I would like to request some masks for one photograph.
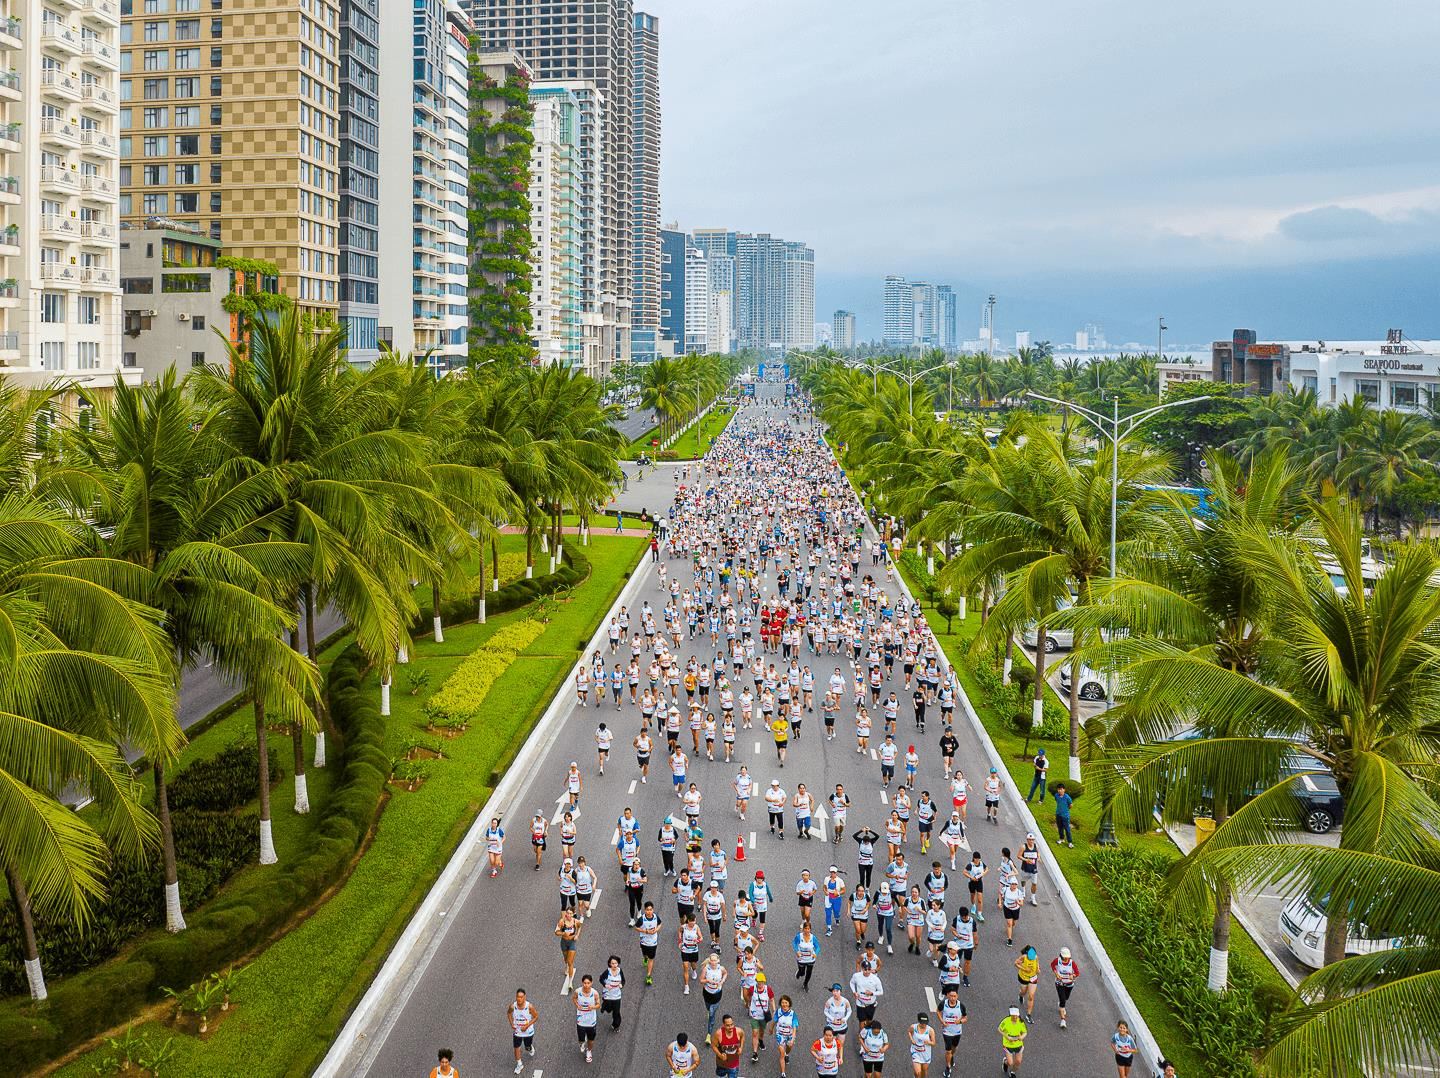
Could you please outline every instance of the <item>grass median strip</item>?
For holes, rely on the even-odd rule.
[[[168,1073],[253,1078],[310,1073],[491,792],[486,778],[504,765],[562,685],[568,671],[643,554],[645,541],[637,538],[595,536],[586,552],[593,566],[590,578],[548,609],[549,621],[492,685],[469,732],[441,741],[443,757],[428,762],[428,780],[412,793],[395,790],[380,817],[371,844],[344,885],[321,908],[246,966],[233,996],[234,1011],[207,1041],[175,1034],[176,1058]],[[409,669],[429,671],[428,691],[435,691],[483,644],[505,628],[526,621],[529,607],[487,621],[446,628],[444,644],[417,637]],[[385,749],[392,758],[402,754],[426,726],[426,688],[412,694],[403,673],[396,679]],[[96,1051],[59,1071],[63,1078],[88,1078],[102,1053]],[[161,1040],[174,1032],[154,1021],[136,1029]],[[378,695],[377,679],[372,672],[364,687]],[[277,802],[277,839],[284,809]]]

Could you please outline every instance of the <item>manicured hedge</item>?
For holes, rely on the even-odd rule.
[[[0,1062],[0,1073],[24,1074],[134,1015],[143,1006],[162,997],[161,988],[186,986],[234,961],[264,942],[343,875],[376,811],[389,767],[383,748],[384,724],[375,701],[359,690],[366,660],[354,644],[334,660],[327,683],[328,710],[339,733],[332,766],[341,767],[342,775],[325,807],[306,855],[279,866],[189,915],[187,931],[173,936],[158,931],[144,938],[123,958],[57,982],[44,1004],[15,999],[0,1005],[0,1043],[8,1047]],[[256,843],[252,817],[245,836],[248,846]]]
[[[481,647],[468,656],[426,703],[424,709],[431,720],[449,720],[466,724],[476,719],[491,688],[519,654],[544,632],[544,625],[535,620],[527,619],[497,630]]]

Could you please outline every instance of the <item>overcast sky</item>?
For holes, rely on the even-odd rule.
[[[1059,274],[1156,272],[1186,275],[1218,267],[1256,269],[1429,254],[1440,250],[1440,4],[1423,0],[1207,0],[1201,5],[1120,0],[1031,0],[1021,4],[966,0],[639,0],[637,6],[661,17],[664,217],[688,228],[720,225],[805,240],[815,248],[820,281],[876,278],[886,273],[1018,284]]]

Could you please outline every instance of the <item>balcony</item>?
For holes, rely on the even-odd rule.
[[[0,125],[0,152],[17,153],[21,152],[21,123],[9,123]]]
[[[110,286],[114,284],[114,277],[112,271],[108,268],[96,266],[85,266],[80,269],[81,282],[88,285]]]
[[[94,36],[87,36],[83,41],[82,51],[85,62],[99,66],[108,70],[116,68],[118,62],[118,51],[114,46]]]
[[[58,214],[43,214],[41,218],[40,230],[42,238],[54,240],[73,241],[78,237],[79,231],[77,222],[66,216]]]
[[[17,279],[12,277],[0,281],[0,308],[8,308],[16,306],[19,301],[19,289]]]
[[[60,146],[66,148],[79,148],[81,141],[79,127],[64,120],[52,117],[48,117],[41,120],[41,143]]]
[[[115,155],[117,148],[117,142],[115,137],[102,130],[94,128],[81,130],[81,138],[82,152],[88,155],[108,158]]]
[[[109,26],[116,27],[120,26],[120,16],[119,5],[113,0],[81,0],[80,7],[83,17]]]
[[[22,20],[12,16],[0,19],[0,47],[16,50],[22,47]]]
[[[82,7],[82,0],[58,0],[59,3],[72,8],[78,8]]]
[[[41,190],[57,191],[64,194],[73,194],[81,188],[77,175],[70,169],[59,166],[43,166],[41,170]]]
[[[17,256],[21,253],[20,244],[20,232],[18,227],[12,225],[0,231],[0,256]]]
[[[51,69],[42,73],[42,95],[48,99],[57,99],[70,102],[78,102],[81,98],[81,90],[79,82],[72,76],[63,71]]]
[[[21,99],[21,80],[18,72],[12,70],[8,71],[0,71],[0,100],[12,100],[17,101]]]
[[[116,190],[114,182],[106,177],[97,175],[86,175],[81,180],[80,188],[82,197],[88,200],[107,202],[115,196]]]
[[[83,83],[82,90],[83,102],[88,106],[96,107],[104,111],[114,113],[118,108],[118,100],[114,91],[95,81]]]
[[[0,361],[15,361],[19,359],[19,334],[15,331],[0,332]]]
[[[21,187],[19,178],[15,176],[0,176],[0,204],[18,205],[20,201],[20,193]]]
[[[42,262],[40,266],[40,276],[42,280],[54,286],[71,287],[78,286],[80,274],[76,267],[56,262]]]
[[[114,242],[116,235],[115,227],[105,221],[80,221],[79,229],[80,241],[83,246],[95,246],[108,247]]]
[[[41,39],[43,45],[73,56],[80,56],[83,50],[80,35],[71,27],[56,20],[43,20]]]

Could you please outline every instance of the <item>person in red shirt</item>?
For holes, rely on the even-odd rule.
[[[741,1054],[744,1042],[744,1032],[736,1025],[732,1015],[726,1013],[722,1018],[721,1026],[711,1040],[711,1046],[716,1058],[716,1078],[738,1078]]]

